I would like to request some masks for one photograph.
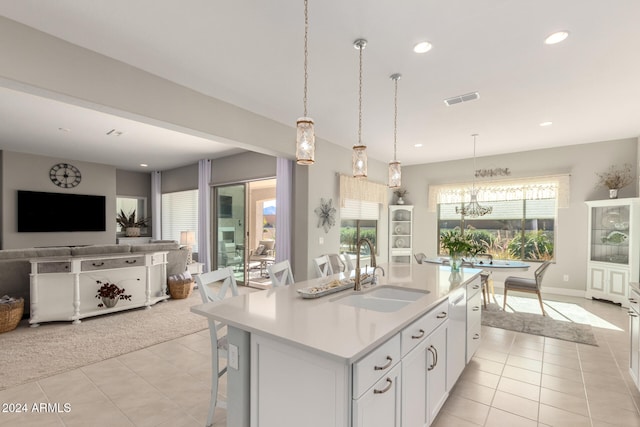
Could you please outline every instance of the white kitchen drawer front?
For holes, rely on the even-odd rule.
[[[467,304],[467,323],[469,326],[481,323],[481,315],[482,297],[481,293],[477,292],[472,297],[468,299]]]
[[[481,280],[479,275],[478,277],[471,282],[466,285],[467,289],[467,298],[469,299],[475,295],[473,294],[479,293],[481,288]]]
[[[116,269],[129,267],[144,266],[145,264],[145,260],[144,255],[140,255],[140,256],[116,258],[109,258],[81,261],[81,271],[89,271],[111,269]]]
[[[440,304],[413,323],[404,329],[401,333],[401,353],[403,357],[417,345],[421,342],[442,323],[448,319],[449,312],[449,307],[448,300],[444,300]]]
[[[357,398],[374,385],[374,383],[388,373],[400,360],[400,333],[396,335],[353,365],[353,397]]]
[[[466,360],[468,364],[477,350],[481,342],[481,323],[476,323],[478,324],[469,325],[467,332],[467,343]]]
[[[401,427],[401,401],[402,397],[401,380],[401,364],[396,364],[360,398],[353,400],[353,427]]]

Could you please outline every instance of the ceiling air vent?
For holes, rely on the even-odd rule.
[[[444,100],[445,104],[449,106],[478,99],[479,97],[479,93],[477,92],[474,92],[466,94],[457,96],[447,99]]]

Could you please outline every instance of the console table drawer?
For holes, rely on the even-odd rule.
[[[38,263],[38,274],[46,273],[50,273],[71,272],[71,262],[50,262],[46,263]]]
[[[121,268],[140,266],[145,266],[145,260],[144,255],[132,257],[110,259],[112,258],[99,259],[83,261],[81,263],[81,271],[88,271]]]

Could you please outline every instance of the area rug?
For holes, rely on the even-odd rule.
[[[144,348],[203,330],[209,326],[205,317],[190,312],[190,307],[202,303],[199,292],[195,289],[190,297],[183,299],[171,299],[155,304],[149,309],[136,309],[83,319],[81,324],[73,325],[69,322],[57,322],[43,323],[37,328],[30,328],[27,320],[23,320],[15,330],[0,334],[0,390],[77,368]]]
[[[482,325],[520,332],[568,341],[596,346],[598,345],[590,325],[582,324],[573,322],[556,320],[549,317],[536,314],[520,312],[505,312],[496,304],[490,303],[487,308],[482,310]]]

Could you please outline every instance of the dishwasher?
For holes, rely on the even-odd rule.
[[[447,352],[448,356],[447,361],[447,390],[451,390],[465,367],[466,361],[466,304],[467,300],[465,287],[463,286],[449,294],[449,324],[448,329]]]

